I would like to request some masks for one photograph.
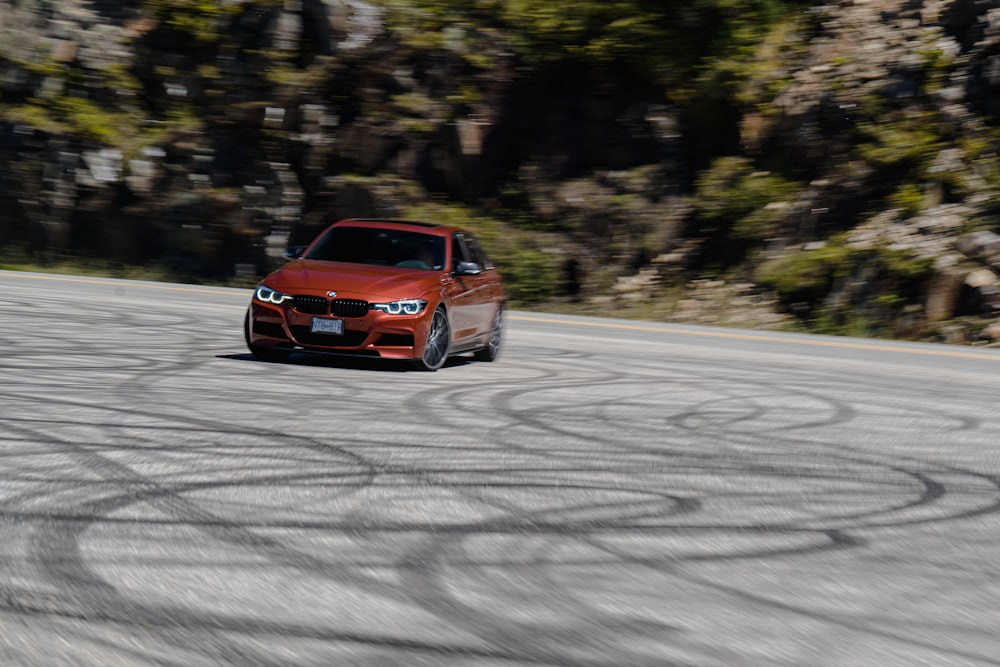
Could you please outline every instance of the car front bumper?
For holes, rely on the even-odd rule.
[[[362,317],[337,318],[299,312],[289,305],[274,305],[253,300],[250,307],[249,337],[252,344],[259,347],[366,356],[375,356],[388,359],[419,359],[426,341],[432,310],[428,309],[418,315],[392,315],[371,309]],[[313,318],[343,320],[343,334],[312,333]]]

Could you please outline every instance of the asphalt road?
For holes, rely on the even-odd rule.
[[[486,665],[831,666],[1000,665],[1000,351],[511,313],[505,353],[493,364],[459,360],[433,374],[365,363],[295,358],[285,365],[254,361],[244,350],[240,326],[250,291],[0,272],[0,665]]]

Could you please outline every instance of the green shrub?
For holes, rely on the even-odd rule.
[[[693,203],[689,234],[706,240],[702,260],[705,265],[724,268],[741,262],[750,248],[775,235],[786,212],[801,186],[770,172],[756,171],[751,161],[741,157],[724,157],[716,160],[698,179]]]
[[[903,117],[874,111],[877,115],[873,119],[859,124],[862,141],[859,145],[860,156],[874,166],[880,168],[905,168],[922,166],[934,157],[942,147],[942,137],[935,118],[929,114],[921,114]]]
[[[828,294],[835,279],[847,276],[850,266],[852,250],[837,240],[819,248],[792,253],[765,262],[759,267],[757,275],[758,282],[776,291],[781,301],[787,304],[802,302],[814,304]]]
[[[241,3],[223,3],[216,0],[146,0],[144,6],[146,11],[172,29],[187,33],[200,42],[207,43],[219,40],[220,19],[237,14],[244,9]]]
[[[878,254],[878,260],[891,278],[899,283],[908,284],[917,283],[929,277],[933,272],[934,260],[926,257],[917,257],[910,251],[887,248],[880,248]]]
[[[874,335],[892,328],[894,319],[909,305],[919,302],[926,281],[933,272],[933,259],[916,257],[912,252],[882,246],[861,248],[846,245],[842,237],[835,237],[822,247],[793,253],[766,262],[758,268],[757,281],[778,292],[780,302],[801,316],[812,331],[840,335]],[[830,299],[835,289],[837,299]],[[852,283],[861,283],[858,290]]]
[[[919,186],[912,183],[905,183],[899,187],[889,200],[891,205],[895,208],[901,209],[905,217],[913,217],[922,209],[923,195]]]
[[[774,233],[776,224],[780,217],[780,207],[767,205],[787,202],[794,197],[801,186],[769,172],[755,171],[751,162],[743,157],[724,157],[716,160],[698,179],[694,207],[699,226],[710,232],[731,230],[738,240],[754,242],[759,241]]]

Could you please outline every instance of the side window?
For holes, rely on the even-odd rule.
[[[457,266],[460,261],[469,261],[465,247],[460,234],[457,233],[452,236],[452,260],[451,269],[452,271],[456,270]]]
[[[494,266],[480,246],[476,239],[466,234],[464,240],[471,256],[471,260],[479,265],[483,270],[492,269]]]

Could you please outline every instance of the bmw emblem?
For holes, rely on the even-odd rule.
[[[335,291],[329,291],[326,295],[330,298],[334,298],[336,297],[338,293]]]

